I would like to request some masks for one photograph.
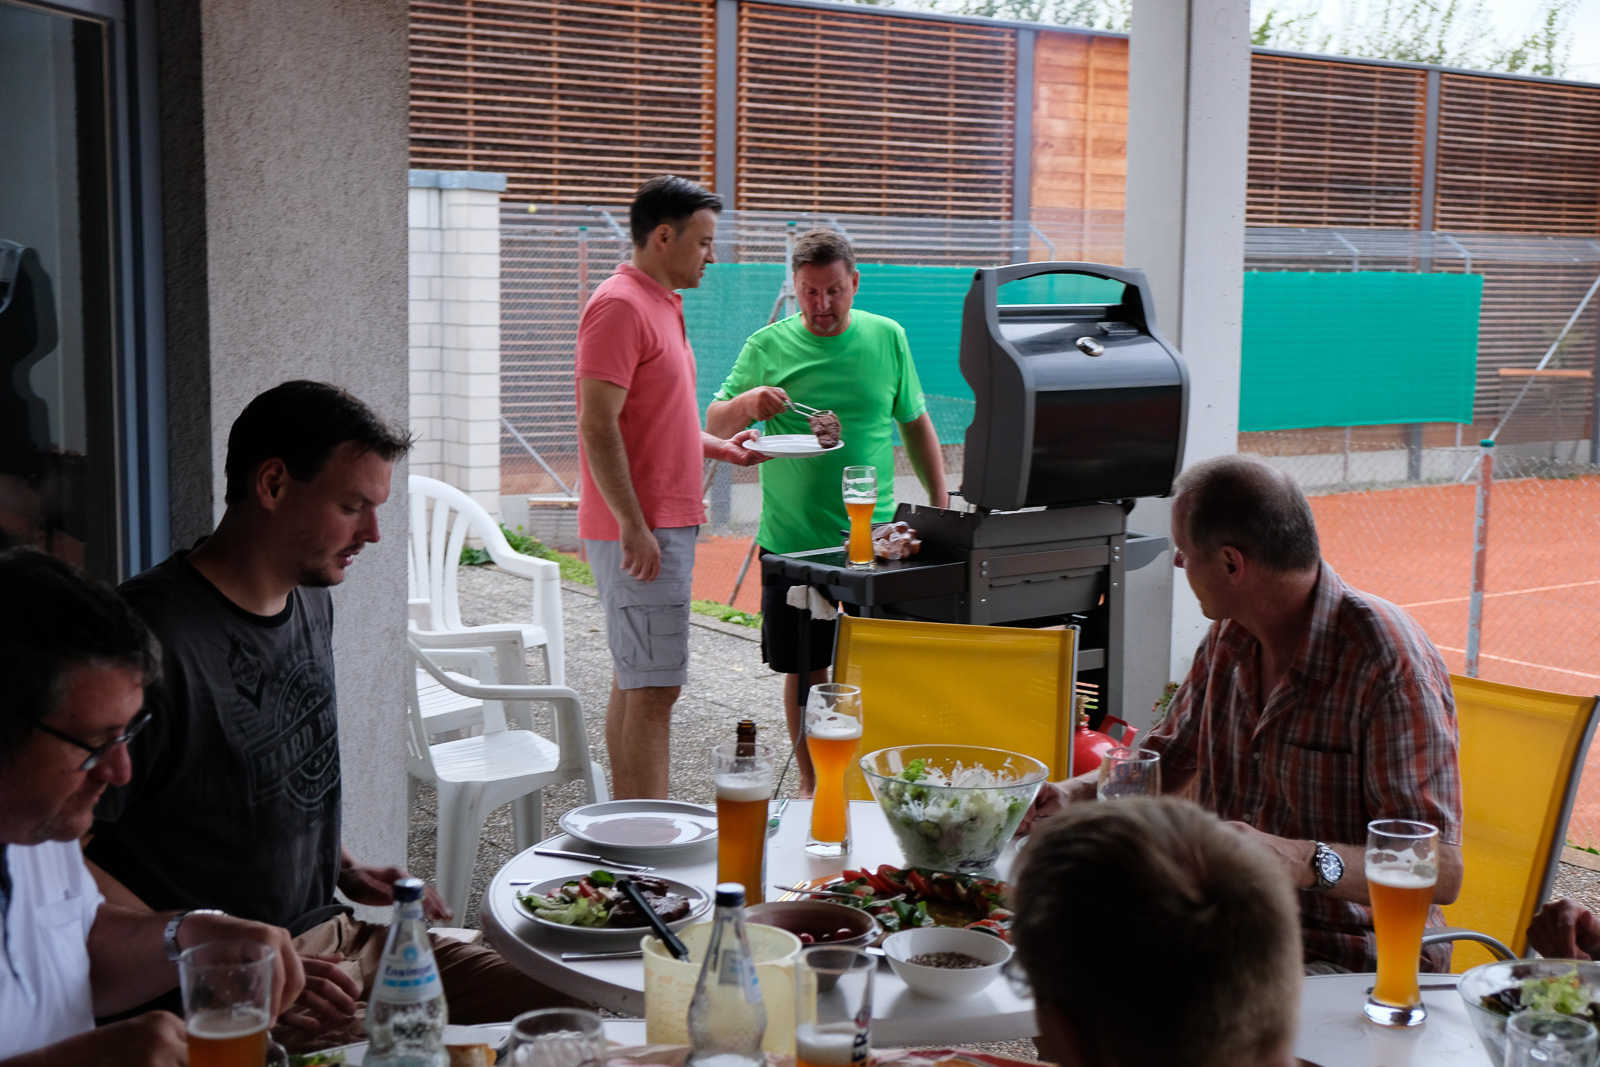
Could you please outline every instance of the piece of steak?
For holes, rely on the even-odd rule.
[[[841,437],[842,429],[838,417],[830,410],[825,410],[808,417],[808,425],[817,438],[819,446],[823,448],[832,448],[838,443]]]
[[[681,895],[666,891],[666,886],[655,879],[634,878],[652,909],[666,922],[672,922],[687,916],[691,909],[690,901]],[[610,917],[606,925],[613,927],[646,927],[647,920],[631,901],[621,897],[613,904]],[[657,883],[658,889],[646,885],[647,881]]]

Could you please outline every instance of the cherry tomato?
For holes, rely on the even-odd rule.
[[[801,932],[803,933],[798,934],[798,938],[803,945],[810,945],[816,943],[817,939],[810,934]]]
[[[854,937],[855,933],[848,928],[841,927],[834,932],[830,937],[831,940],[838,941],[848,940]]]

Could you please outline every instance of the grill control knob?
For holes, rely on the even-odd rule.
[[[1092,337],[1082,336],[1077,339],[1076,347],[1085,354],[1092,357],[1097,357],[1103,355],[1104,351],[1103,345]]]

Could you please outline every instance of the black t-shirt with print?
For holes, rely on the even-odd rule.
[[[121,593],[154,630],[162,643],[163,677],[145,693],[153,722],[130,742],[133,776],[126,786],[109,788],[99,804],[88,856],[155,910],[214,907],[244,918],[285,926],[296,934],[340,912],[333,899],[340,858],[340,765],[332,645],[332,603],[327,589],[298,587],[278,616],[257,616],[233,604],[179,553],[120,587]]]

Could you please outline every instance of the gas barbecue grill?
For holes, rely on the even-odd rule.
[[[763,570],[808,583],[872,616],[958,623],[1080,627],[1079,677],[1100,688],[1099,711],[1121,717],[1127,573],[1146,565],[1167,547],[1166,538],[1128,531],[1126,517],[1138,497],[1167,495],[1181,466],[1189,382],[1182,359],[1156,330],[1149,287],[1142,271],[1088,263],[1033,263],[978,270],[965,301],[961,339],[960,369],[976,397],[976,413],[966,436],[962,497],[970,511],[900,504],[894,517],[915,527],[923,544],[918,555],[906,561],[878,561],[871,570],[851,570],[840,547],[763,557]],[[998,289],[1008,283],[1045,275],[1080,275],[1122,283],[1120,302],[1094,304],[1001,304]]]

